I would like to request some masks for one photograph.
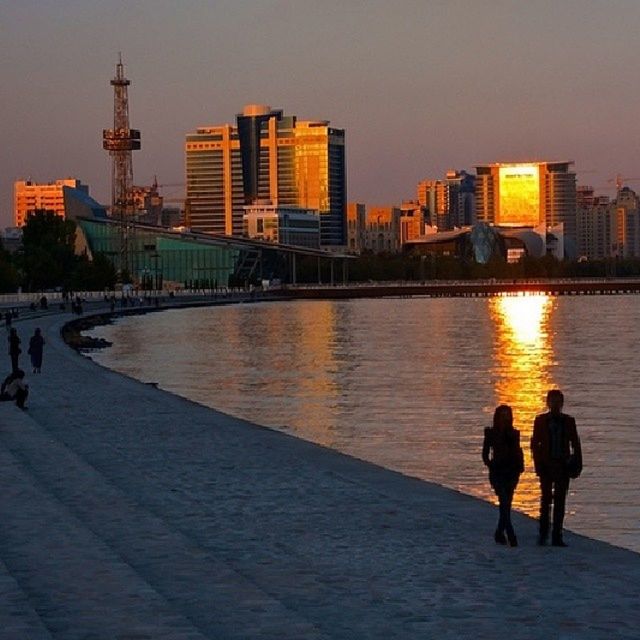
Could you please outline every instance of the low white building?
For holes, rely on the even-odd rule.
[[[243,223],[244,235],[249,238],[283,244],[316,248],[320,247],[320,221],[319,214],[316,210],[277,206],[268,201],[267,202],[248,205],[244,207]]]

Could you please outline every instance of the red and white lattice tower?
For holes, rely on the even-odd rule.
[[[121,276],[125,273],[132,275],[131,271],[129,242],[134,211],[132,192],[133,175],[132,160],[132,151],[141,149],[140,131],[129,128],[128,87],[131,83],[124,75],[124,66],[119,55],[115,77],[111,80],[111,84],[114,88],[114,113],[113,128],[103,130],[103,148],[108,151],[112,159],[112,202],[111,215],[119,224],[119,245],[120,261],[119,268]]]

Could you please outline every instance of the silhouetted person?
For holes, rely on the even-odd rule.
[[[565,397],[559,389],[549,390],[547,397],[547,406],[549,411],[536,417],[531,440],[531,449],[536,473],[539,477],[541,490],[540,524],[538,544],[544,545],[548,542],[551,506],[553,502],[552,545],[562,547],[568,546],[563,542],[563,524],[565,512],[565,506],[570,480],[579,476],[582,470],[582,457],[581,446],[574,418],[562,412]]]
[[[14,399],[7,393],[7,389],[16,376],[16,372],[12,371],[3,381],[0,386],[0,401],[6,401]]]
[[[21,353],[21,349],[20,347],[21,341],[19,337],[15,328],[11,328],[9,334],[8,340],[9,344],[9,354],[11,359],[12,369],[13,373],[17,371],[19,367],[18,364],[19,356]]]
[[[25,375],[24,371],[18,369],[6,379],[3,384],[2,399],[10,400],[14,400],[20,409],[24,409],[26,400],[28,396],[28,386],[25,380]]]
[[[40,308],[43,310],[47,310],[48,308],[48,300],[45,294],[40,299]]]
[[[507,544],[507,538],[511,547],[517,546],[517,538],[511,520],[511,508],[514,494],[520,475],[524,469],[524,461],[523,454],[520,444],[520,432],[513,427],[513,420],[512,409],[507,405],[500,405],[495,409],[492,427],[485,428],[482,456],[483,462],[489,469],[489,479],[499,501],[499,520],[494,536],[496,543],[501,544]]]
[[[42,336],[40,328],[36,328],[34,334],[30,339],[28,352],[30,356],[33,369],[33,373],[41,373],[42,360],[43,356],[44,339]]]

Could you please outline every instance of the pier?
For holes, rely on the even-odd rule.
[[[521,546],[514,550],[495,545],[492,538],[496,515],[494,506],[438,485],[421,481],[219,412],[100,367],[64,344],[60,332],[73,316],[54,312],[14,322],[24,344],[38,325],[47,339],[42,375],[28,375],[31,391],[26,413],[9,403],[0,403],[0,592],[0,640],[66,640],[237,639],[410,640],[508,637],[517,640],[638,638],[640,589],[640,555],[568,532],[568,549],[535,546],[536,522],[518,513],[515,520]],[[95,302],[94,313],[108,311]],[[27,372],[26,347],[21,359]]]
[[[374,282],[324,285],[296,285],[287,288],[283,293],[291,298],[312,299],[378,298],[387,297],[489,297],[505,295],[537,294],[557,295],[640,295],[640,279],[550,279],[528,280],[480,280],[458,281],[398,282]]]

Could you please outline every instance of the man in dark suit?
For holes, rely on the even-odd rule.
[[[565,397],[560,390],[554,389],[547,393],[547,405],[549,412],[536,416],[531,441],[531,448],[535,471],[540,480],[541,496],[539,544],[544,546],[548,540],[551,504],[553,504],[552,546],[567,547],[563,540],[563,525],[566,498],[571,477],[578,477],[582,469],[582,457],[581,446],[574,418],[562,412]]]

